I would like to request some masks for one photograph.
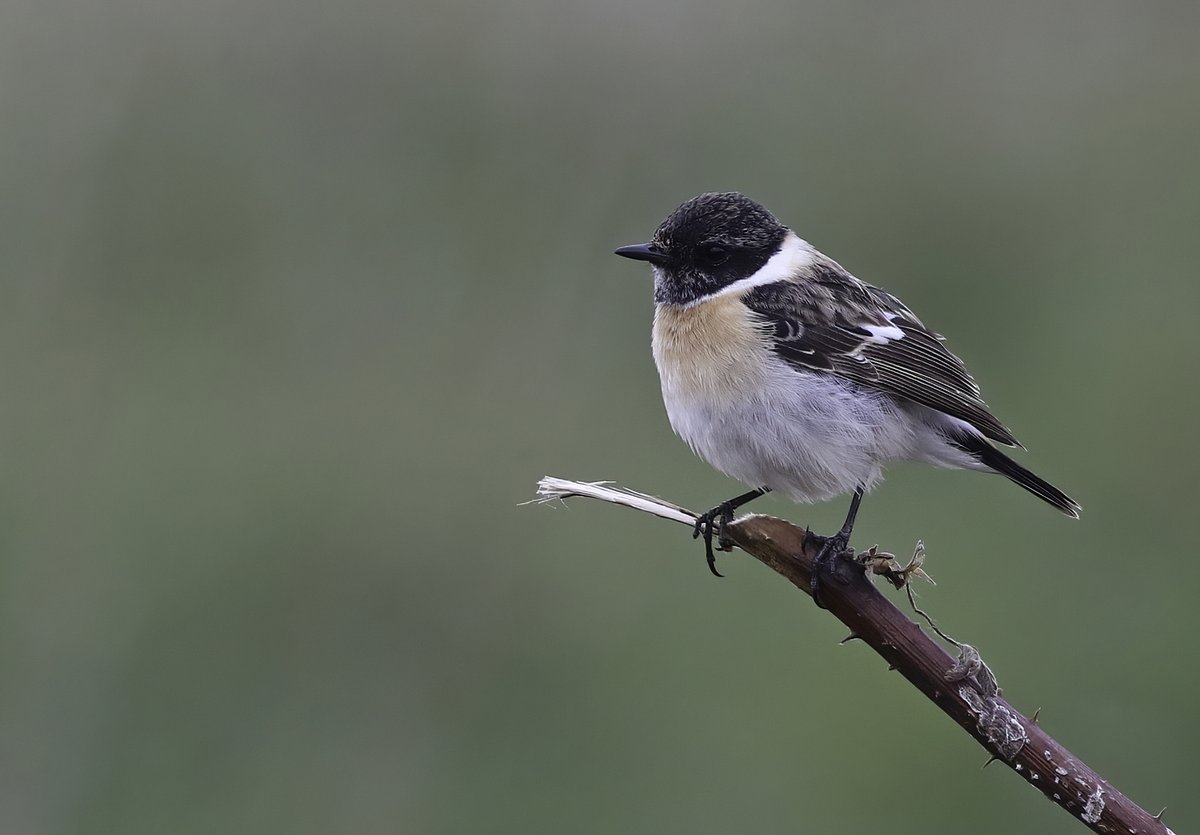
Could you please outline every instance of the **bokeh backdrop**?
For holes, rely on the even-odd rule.
[[[948,630],[980,647],[1011,699],[1134,798],[1183,831],[1197,828],[1199,565],[1196,553],[1200,171],[1200,5],[1183,3],[849,3],[514,0],[510,2],[7,0],[0,8],[0,825],[4,833],[1059,833],[1083,829],[1000,766],[980,772],[986,755],[863,646],[837,646],[843,630],[778,578],[742,555],[727,556],[718,582],[683,529],[609,506],[521,507],[542,474],[616,481],[702,509],[740,489],[693,458],[668,428],[649,351],[650,283],[645,268],[610,256],[613,246],[644,240],[668,209],[701,190],[744,190],[861,277],[900,293],[972,365],[992,405],[1030,449],[1021,459],[1083,501],[1083,520],[1072,523],[1000,479],[899,465],[866,501],[855,539],[904,554],[922,537],[937,585],[922,600]],[[845,502],[805,509],[768,497],[759,508],[825,530],[838,524]]]

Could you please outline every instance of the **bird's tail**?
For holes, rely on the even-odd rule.
[[[974,434],[960,433],[952,439],[955,444],[978,459],[985,466],[1003,475],[1021,487],[1045,501],[1063,513],[1073,518],[1080,518],[1081,505],[1059,489],[1022,466],[994,447],[983,438]]]

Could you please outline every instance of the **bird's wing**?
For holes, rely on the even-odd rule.
[[[775,353],[796,368],[833,374],[910,401],[916,402],[971,424],[986,437],[1005,445],[1020,446],[1015,437],[989,410],[976,383],[960,359],[945,348],[942,337],[926,328],[916,315],[891,294],[861,282],[832,262],[815,267],[802,281],[788,281],[757,287],[742,298],[745,304],[761,318]]]

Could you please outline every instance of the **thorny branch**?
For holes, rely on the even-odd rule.
[[[1046,733],[1036,722],[1022,715],[1004,699],[994,675],[974,648],[948,637],[915,604],[909,583],[914,576],[928,579],[921,568],[923,550],[919,544],[913,560],[902,568],[894,558],[873,548],[855,557],[835,561],[832,579],[823,581],[821,598],[828,611],[851,629],[850,638],[861,639],[984,747],[994,759],[1002,761],[1052,801],[1098,833],[1173,835],[1158,816],[1147,813]],[[806,544],[806,531],[777,518],[750,514],[727,526],[726,533],[737,546],[793,583],[800,590],[808,594],[815,548]],[[622,505],[691,526],[695,523],[695,513],[657,498],[603,483],[576,482],[548,477],[539,481],[537,501],[545,502],[580,496]],[[867,578],[868,571],[907,591],[911,604],[937,634],[958,648],[957,660],[886,598]]]

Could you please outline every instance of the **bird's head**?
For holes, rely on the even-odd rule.
[[[668,215],[655,232],[650,243],[621,247],[614,252],[624,257],[648,262],[653,266],[656,303],[687,306],[704,300],[737,283],[752,280],[789,240],[799,240],[765,208],[739,192],[702,194],[685,202]]]

